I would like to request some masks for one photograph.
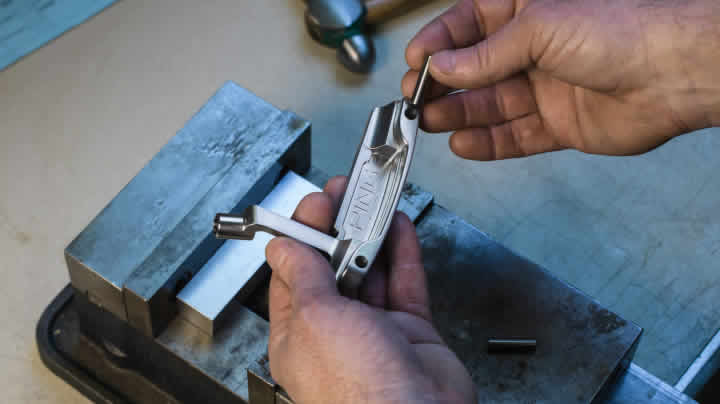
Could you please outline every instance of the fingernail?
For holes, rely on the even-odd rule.
[[[434,67],[442,73],[449,74],[454,72],[456,64],[455,52],[449,51],[445,51],[434,54],[431,61],[431,66]]]

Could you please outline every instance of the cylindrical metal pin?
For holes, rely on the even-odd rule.
[[[506,339],[492,338],[488,340],[488,353],[522,353],[533,352],[536,350],[537,342],[535,339]]]
[[[222,214],[216,214],[214,221],[213,232],[216,238],[225,239],[232,239],[249,240],[253,238],[244,233],[246,221],[244,217],[238,215]]]
[[[421,104],[422,100],[422,96],[427,83],[430,76],[429,73],[429,68],[432,56],[428,56],[420,72],[411,100],[411,104],[417,107]]]
[[[412,97],[405,111],[406,118],[413,120],[418,117],[419,112],[422,101],[423,92],[429,81],[430,76],[429,71],[430,62],[432,56],[428,56],[419,75]]]

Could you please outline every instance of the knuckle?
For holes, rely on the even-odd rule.
[[[289,239],[284,237],[277,237],[268,244],[267,251],[268,261],[273,269],[280,270],[285,270],[294,268],[297,264],[299,260],[296,243]]]
[[[518,151],[521,156],[526,157],[534,154],[530,146],[532,144],[532,140],[534,132],[533,128],[524,125],[520,122],[513,122],[510,126],[509,131],[510,129],[516,147]]]
[[[470,97],[472,96],[466,93],[462,96],[466,98],[462,104],[461,112],[463,116],[462,120],[464,124],[464,127],[470,127],[474,124],[473,120],[477,117],[474,110],[478,104],[474,102]]]
[[[501,118],[504,119],[509,119],[508,110],[507,99],[503,96],[502,91],[499,91],[497,84],[493,90],[494,94],[496,107],[498,111]]]
[[[474,53],[475,57],[476,72],[488,72],[489,76],[489,80],[496,81],[491,69],[490,69],[493,65],[493,59],[494,55],[492,46],[490,46],[490,41],[486,40],[481,42],[477,45]]]
[[[347,181],[347,176],[341,175],[337,175],[328,180],[327,185],[326,183],[325,189],[326,191],[332,188],[334,188],[340,186],[344,186]]]
[[[299,296],[295,302],[296,308],[294,317],[296,322],[300,322],[300,324],[309,325],[316,323],[321,318],[327,316],[330,302],[329,302],[324,298],[315,294],[311,291],[308,293],[304,293]]]

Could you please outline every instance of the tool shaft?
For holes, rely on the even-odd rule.
[[[428,56],[420,72],[411,100],[411,104],[415,106],[419,106],[421,104],[424,91],[429,81],[429,68],[432,56]]]
[[[335,254],[339,244],[339,240],[305,225],[257,206],[253,205],[246,210],[241,216],[225,214],[218,214],[215,219],[214,228],[215,236],[219,238],[249,240],[254,238],[255,233],[259,231],[269,233],[276,236],[286,236],[298,240],[327,253],[331,256]]]

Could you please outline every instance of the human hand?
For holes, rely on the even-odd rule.
[[[716,73],[720,64],[720,3],[715,0],[676,1],[662,0],[460,0],[457,4],[422,29],[408,45],[406,59],[411,69],[402,80],[403,93],[409,97],[425,57],[433,54],[430,72],[437,83],[430,94],[436,97],[424,107],[422,127],[430,132],[456,131],[449,140],[452,151],[461,157],[478,160],[491,160],[525,156],[559,149],[572,148],[591,153],[622,155],[643,153],[680,134],[705,127],[720,125],[720,83]],[[447,95],[457,89],[469,90]]]
[[[369,272],[360,293],[360,300],[352,300],[339,294],[334,273],[327,260],[312,248],[288,238],[275,238],[268,245],[266,251],[268,262],[273,270],[270,286],[270,323],[269,356],[272,376],[289,394],[296,403],[467,403],[474,402],[474,386],[466,370],[453,352],[448,348],[432,325],[428,294],[419,245],[413,225],[406,215],[398,213],[394,218],[384,249]],[[337,177],[330,180],[322,193],[314,193],[303,198],[293,218],[325,233],[330,229],[346,186],[345,177]]]

